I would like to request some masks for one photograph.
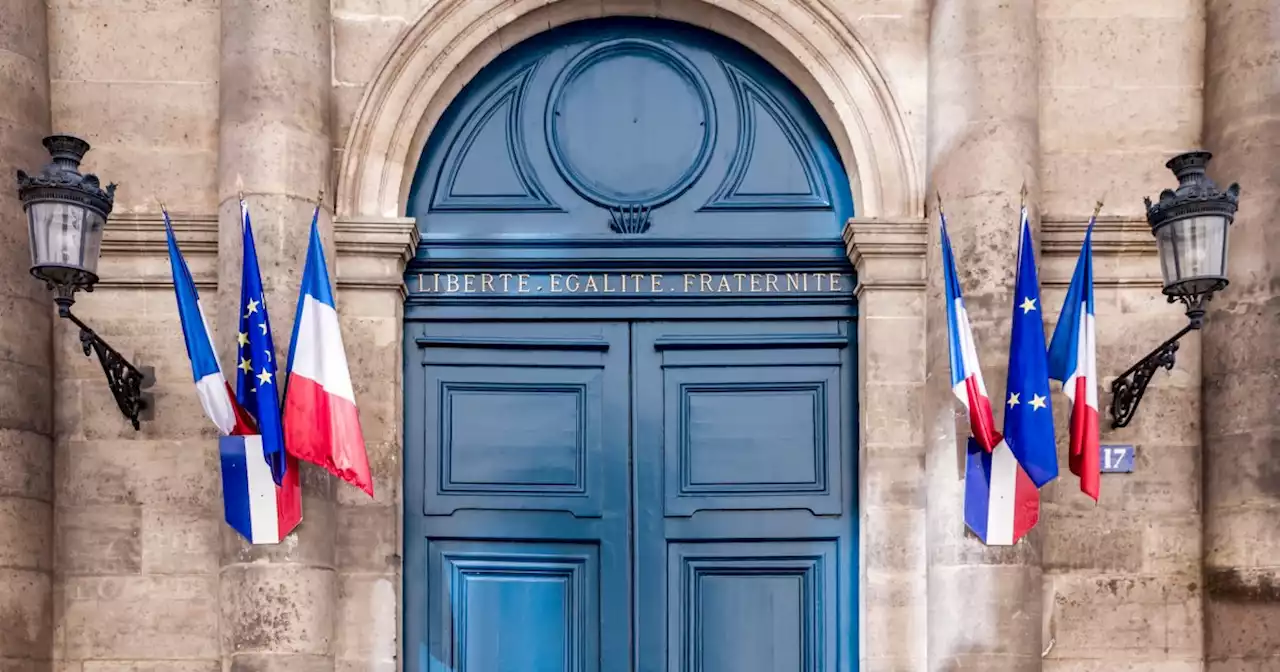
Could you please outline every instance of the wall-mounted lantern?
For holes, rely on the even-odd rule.
[[[1148,220],[1157,244],[1164,284],[1163,291],[1169,302],[1180,301],[1186,306],[1187,326],[1162,344],[1115,380],[1112,385],[1111,415],[1113,428],[1123,427],[1129,424],[1154,373],[1161,368],[1172,369],[1181,336],[1203,325],[1206,305],[1214,294],[1228,286],[1227,270],[1228,232],[1237,210],[1240,188],[1235,182],[1221,192],[1205,172],[1212,155],[1208,152],[1196,151],[1177,155],[1165,164],[1179,179],[1177,190],[1164,189],[1156,203],[1144,197]]]
[[[98,279],[97,271],[104,229],[113,205],[115,185],[110,183],[104,190],[95,174],[82,175],[77,168],[90,147],[84,140],[68,135],[54,135],[44,138],[43,143],[53,159],[37,176],[17,170],[18,193],[27,217],[32,264],[29,272],[55,292],[54,299],[60,317],[68,319],[79,327],[81,344],[87,357],[91,351],[97,355],[119,408],[136,430],[140,428],[139,415],[148,407],[141,388],[152,381],[151,372],[136,367],[70,312],[76,290],[92,291]]]

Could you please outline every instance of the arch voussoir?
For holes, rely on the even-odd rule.
[[[340,217],[401,217],[414,168],[433,126],[462,85],[505,48],[529,35],[577,20],[610,15],[652,16],[680,21],[718,32],[749,46],[790,78],[809,98],[829,128],[846,166],[859,217],[919,217],[924,206],[922,183],[903,120],[882,72],[854,33],[825,9],[805,0],[785,0],[764,5],[756,0],[716,0],[715,4],[694,1],[678,3],[622,2],[615,7],[593,0],[442,0],[427,8],[393,48],[365,93],[345,142],[335,205]]]

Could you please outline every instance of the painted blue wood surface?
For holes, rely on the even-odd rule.
[[[405,394],[405,669],[489,672],[569,671],[834,672],[856,669],[857,614],[856,405],[853,278],[839,234],[854,208],[830,137],[799,93],[761,59],[717,35],[657,20],[618,19],[578,23],[537,36],[505,52],[483,70],[447,110],[426,145],[406,211],[418,221],[423,240],[406,273]],[[613,292],[582,290],[552,292],[569,276],[642,275],[649,291]],[[527,280],[528,292],[484,284],[504,273]],[[836,277],[840,287],[799,285],[799,273]],[[438,273],[457,278],[456,291],[439,291]]]

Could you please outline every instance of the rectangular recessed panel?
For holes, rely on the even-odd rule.
[[[604,397],[622,392],[606,389],[604,367],[589,365],[601,357],[597,352],[573,353],[586,361],[584,366],[550,366],[480,363],[492,353],[479,351],[476,362],[460,366],[428,365],[423,426],[431,461],[424,464],[425,490],[424,514],[439,515],[464,510],[515,510],[566,511],[583,518],[600,516],[601,476],[611,459],[603,453],[606,432],[617,440],[626,436],[626,426],[603,422],[607,412],[618,414],[617,405],[606,411]]]
[[[663,368],[663,450],[665,467],[666,516],[689,516],[703,510],[784,509],[807,509],[816,514],[841,514],[842,456],[845,440],[841,415],[840,367],[830,366],[781,366],[764,364],[757,366]]]
[[[438,597],[429,603],[440,605],[431,628],[435,637],[442,638],[440,651],[448,660],[437,661],[458,672],[481,672],[515,670],[522,672],[584,672],[598,670],[598,550],[594,545],[505,542],[431,542],[429,553],[433,573],[430,589]]]
[[[671,613],[668,669],[672,672],[815,672],[834,669],[836,648],[835,603],[828,597],[835,587],[835,542],[784,543],[772,542],[743,542],[739,543],[673,543],[669,548],[668,596]]]
[[[759,575],[723,574],[710,573],[701,576],[696,585],[694,599],[698,609],[693,624],[697,642],[694,670],[701,672],[744,672],[750,670],[811,670],[805,663],[810,653],[805,636],[805,606],[812,598],[806,594],[803,573],[779,572]]]
[[[444,462],[442,491],[510,492],[527,490],[580,492],[584,490],[585,444],[584,435],[586,388],[582,385],[571,386],[498,384],[487,385],[446,383],[444,395],[448,431],[442,444],[442,458]]]
[[[825,433],[821,430],[825,391],[823,384],[777,385],[745,383],[710,387],[687,385],[680,390],[684,397],[683,431],[684,474],[682,491],[687,493],[728,491],[739,492],[807,489],[820,491],[824,486]]]

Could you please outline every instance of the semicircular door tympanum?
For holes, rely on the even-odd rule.
[[[704,30],[656,20],[616,19],[578,23],[546,32],[508,49],[480,72],[447,109],[427,142],[406,207],[423,236],[405,277],[411,293],[405,307],[405,670],[436,672],[838,672],[857,668],[855,396],[852,278],[839,233],[853,209],[846,175],[812,107],[776,71],[743,47]],[[497,287],[500,275],[520,276],[520,289]]]

